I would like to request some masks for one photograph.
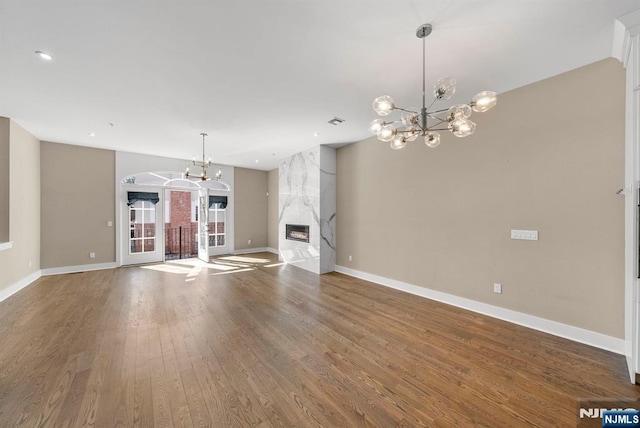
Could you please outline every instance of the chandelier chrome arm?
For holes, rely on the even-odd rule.
[[[419,112],[415,110],[403,108],[397,106],[393,108],[396,110],[398,110],[411,113],[418,114]]]
[[[447,131],[450,129],[447,127],[445,128],[430,128],[431,133],[432,132],[437,131]]]
[[[443,123],[448,123],[448,120],[445,118],[440,118],[436,116],[430,115],[429,117],[437,121],[437,123],[433,126],[437,126]]]
[[[416,36],[423,40],[422,95],[422,106],[418,111],[401,107],[394,104],[393,99],[386,95],[380,96],[373,101],[373,109],[381,116],[388,116],[394,109],[403,112],[401,120],[386,122],[382,119],[376,119],[370,123],[369,130],[377,135],[379,140],[390,143],[391,148],[398,150],[405,147],[407,142],[416,140],[418,136],[424,137],[425,144],[430,147],[437,147],[440,143],[440,135],[438,131],[443,131],[447,130],[459,137],[465,137],[472,134],[477,126],[469,118],[473,111],[478,112],[487,111],[497,103],[497,97],[495,92],[483,91],[475,95],[469,103],[455,105],[451,107],[432,111],[428,111],[437,101],[450,99],[455,91],[455,80],[449,77],[438,80],[433,89],[434,100],[426,107],[426,46],[425,39],[432,31],[432,24],[425,24],[416,29]],[[405,128],[401,129],[394,124],[403,123]],[[437,122],[429,127],[429,118]],[[436,128],[444,123],[448,123],[446,128]],[[443,117],[438,116],[445,113]]]

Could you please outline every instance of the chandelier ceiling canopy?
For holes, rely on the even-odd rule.
[[[473,111],[478,112],[485,112],[497,103],[496,92],[482,91],[475,95],[469,103],[455,105],[451,107],[430,110],[437,101],[450,99],[455,92],[456,82],[451,76],[438,80],[433,89],[433,100],[427,107],[426,103],[425,52],[425,39],[432,31],[432,24],[423,24],[416,30],[416,36],[423,40],[422,101],[422,107],[418,109],[404,108],[396,105],[391,97],[387,95],[383,95],[373,100],[373,109],[379,116],[387,116],[394,110],[402,111],[400,120],[389,121],[379,118],[372,121],[369,128],[372,133],[377,135],[379,140],[390,143],[391,148],[397,150],[404,148],[409,141],[414,141],[419,137],[423,137],[426,145],[432,148],[437,147],[440,143],[440,131],[448,131],[458,137],[465,137],[473,134],[477,125],[469,119]]]

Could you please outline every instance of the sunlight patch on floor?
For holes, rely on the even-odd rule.
[[[251,264],[239,263],[237,263],[222,261],[219,259],[215,259],[211,261],[211,263],[226,266],[231,266],[239,268],[244,268],[253,266]]]
[[[192,282],[202,271],[208,270],[210,276],[227,274],[231,273],[252,271],[256,269],[255,265],[262,265],[266,267],[280,266],[285,263],[272,263],[274,261],[269,259],[241,256],[226,256],[212,259],[209,263],[203,261],[195,258],[168,261],[163,263],[141,266],[140,267],[144,269],[167,273],[182,275],[186,275],[185,282]]]
[[[206,263],[196,259],[184,259],[186,260],[175,261],[159,264],[140,266],[141,269],[152,270],[160,272],[169,273],[180,275],[184,275],[188,278],[193,278],[197,276],[205,269],[209,270],[226,272],[233,271],[239,271],[238,266],[224,264]],[[246,267],[245,265],[240,267]]]
[[[274,267],[281,266],[287,264],[284,262],[278,262],[280,263],[276,263],[263,266],[268,268],[270,267]]]
[[[272,262],[272,260],[263,258],[259,258],[247,256],[228,256],[224,257],[220,257],[219,259],[222,260],[226,260],[238,262],[251,263],[255,263],[264,264]]]
[[[178,274],[182,274],[187,275],[191,270],[191,268],[173,265],[163,264],[159,264],[155,265],[150,265],[140,266],[140,268],[144,269],[157,271],[161,272]]]
[[[207,263],[195,258],[191,258],[189,259],[175,260],[167,263],[182,265],[187,266],[191,266],[191,267],[200,265],[201,266],[205,266]]]
[[[236,269],[238,267],[232,266],[225,264],[218,264],[214,262],[210,263],[206,263],[198,259],[187,259],[174,263],[182,264],[188,266],[217,270],[227,271]]]

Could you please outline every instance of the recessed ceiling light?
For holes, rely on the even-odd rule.
[[[88,134],[90,137],[95,137],[96,135],[96,134],[92,132]]]
[[[40,56],[40,58],[47,60],[52,60],[52,56],[49,54],[45,52],[41,51],[35,51],[36,54]]]
[[[318,137],[320,134],[316,132],[316,133],[313,134],[314,137]]]
[[[259,160],[257,159],[254,161],[257,163],[259,163]]]

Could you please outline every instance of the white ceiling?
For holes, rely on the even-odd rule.
[[[368,138],[367,125],[375,116],[370,103],[378,95],[389,94],[402,106],[419,106],[421,97],[421,43],[414,31],[423,23],[433,23],[434,31],[427,39],[427,85],[448,74],[457,78],[458,88],[453,102],[465,102],[477,91],[488,89],[499,93],[612,56],[614,18],[640,8],[640,0],[495,0],[473,1],[431,0],[275,0],[221,1],[205,0],[175,1],[87,0],[0,0],[0,116],[11,117],[41,140],[82,145],[186,159],[201,155],[201,132],[209,133],[206,152],[218,163],[261,169],[275,168],[280,159],[318,144],[345,144]],[[55,58],[47,63],[33,53],[37,50],[49,52]],[[326,122],[336,116],[347,120],[336,127]]]

